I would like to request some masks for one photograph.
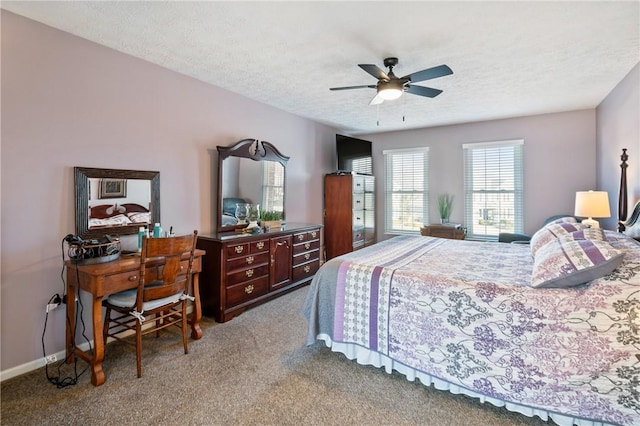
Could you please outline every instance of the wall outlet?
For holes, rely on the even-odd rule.
[[[51,354],[51,355],[46,356],[45,361],[46,359],[46,364],[50,364],[56,362],[57,360],[57,356],[55,354]]]
[[[46,313],[48,313],[58,307],[60,305],[57,303],[50,303],[52,304],[47,304],[46,309]]]

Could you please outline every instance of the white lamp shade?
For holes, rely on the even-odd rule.
[[[575,206],[574,216],[592,218],[606,218],[611,217],[608,195],[607,191],[576,191]]]

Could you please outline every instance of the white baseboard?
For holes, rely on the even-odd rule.
[[[47,364],[44,357],[41,358],[37,359],[29,362],[6,370],[0,371],[0,382],[25,374],[43,367]],[[57,360],[56,362],[61,362],[66,356],[66,352],[67,351],[63,350],[55,353]],[[78,346],[83,350],[89,351],[89,343],[85,342],[85,343]],[[91,347],[93,347],[93,341],[91,341]]]
[[[44,356],[35,360],[10,368],[6,370],[0,371],[0,382],[25,374],[43,367],[47,364]],[[82,350],[87,351],[91,348],[93,348],[94,343],[92,339],[90,342],[85,342],[77,346]],[[61,362],[66,356],[66,351],[64,350],[55,353],[57,360],[56,362]],[[193,307],[190,305],[187,309],[188,314],[192,314]],[[134,334],[134,330],[123,334],[123,337]],[[115,339],[109,338],[107,344],[113,341]],[[149,324],[150,327],[153,324]]]

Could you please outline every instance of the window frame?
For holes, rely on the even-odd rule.
[[[463,154],[464,216],[467,229],[467,240],[497,241],[499,234],[503,232],[522,233],[524,228],[524,139],[471,143],[463,144]],[[485,150],[485,155],[487,150],[511,148],[512,152],[508,154],[511,158],[509,168],[501,169],[485,161],[485,166],[480,173],[486,177],[489,166],[494,168],[488,172],[495,178],[499,178],[510,173],[513,175],[509,183],[514,189],[490,189],[486,187],[478,189],[469,188],[474,178],[471,154],[475,151]],[[490,223],[484,225],[486,231],[487,227],[496,229],[495,233],[478,232],[482,225],[478,224],[478,230],[474,229],[475,219],[474,196],[494,195],[494,203],[498,204],[498,211],[512,209],[513,215],[498,213],[498,224],[492,223],[492,219],[487,215],[486,220]],[[506,218],[513,217],[513,227],[500,226]],[[506,208],[500,198],[508,197],[512,194],[513,200]],[[492,156],[498,158],[498,162],[505,156],[493,151]],[[491,209],[485,207],[485,214]],[[487,206],[487,199],[484,204]]]
[[[410,148],[383,150],[385,176],[384,183],[384,233],[398,235],[406,234],[411,235],[420,235],[420,228],[429,223],[429,147]],[[405,155],[414,155],[419,153],[423,155],[421,168],[412,167],[412,170],[406,170],[413,175],[419,173],[423,177],[421,190],[411,190],[405,189],[397,190],[393,188],[394,178],[392,168],[394,157]],[[409,227],[394,227],[394,212],[403,212],[402,215],[406,214],[410,215],[420,211],[421,217],[421,223],[413,229]],[[421,206],[413,206],[409,210],[397,209],[394,210],[394,196],[418,194],[422,195]],[[408,178],[403,178],[404,183],[410,182]],[[412,184],[415,184],[415,180],[412,180]],[[398,164],[404,164],[403,161]]]

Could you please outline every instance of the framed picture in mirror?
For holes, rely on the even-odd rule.
[[[126,191],[127,179],[117,179],[105,178],[100,180],[99,191],[99,199],[120,198],[126,197]]]

